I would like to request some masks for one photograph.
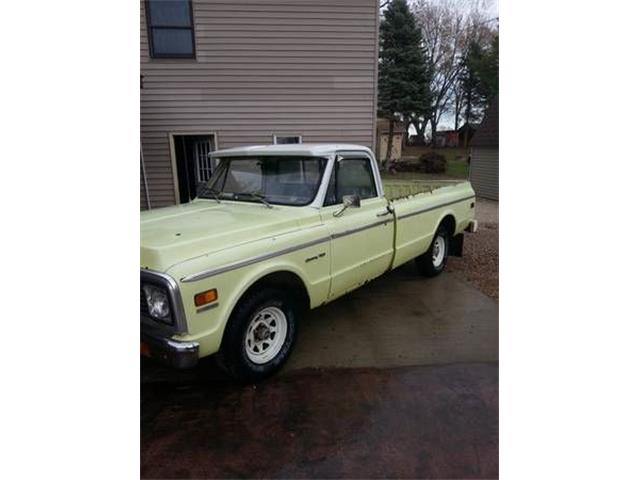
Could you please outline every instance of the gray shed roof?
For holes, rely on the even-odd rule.
[[[484,117],[479,127],[470,143],[471,147],[498,147],[499,143],[499,106],[498,95],[492,101],[486,112]]]

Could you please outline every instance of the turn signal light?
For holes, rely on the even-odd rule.
[[[194,296],[194,300],[196,307],[198,307],[217,301],[218,298],[217,289],[211,289],[206,291],[199,293]]]

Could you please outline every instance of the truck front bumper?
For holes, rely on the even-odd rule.
[[[192,368],[198,363],[199,344],[197,342],[185,341],[180,341],[143,332],[141,334],[141,355],[152,358],[172,367],[181,369]]]

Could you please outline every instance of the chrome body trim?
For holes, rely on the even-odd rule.
[[[206,270],[193,274],[182,277],[181,281],[186,283],[200,280],[223,273],[248,266],[256,263],[283,255],[329,241],[331,237],[327,236],[295,246],[290,247],[277,251],[252,257],[246,260],[235,262],[227,265]]]
[[[378,221],[374,223],[352,229],[347,230],[331,235],[331,239],[336,239],[340,238],[354,234],[382,225],[389,223],[392,219],[385,219],[387,220]]]
[[[201,307],[196,310],[196,313],[200,313],[206,311],[216,308],[219,306],[219,303],[217,302],[215,303]]]
[[[165,327],[169,327],[173,333],[187,333],[187,326],[183,303],[177,282],[171,276],[164,273],[148,269],[140,269],[140,278],[141,284],[145,283],[158,284],[166,288],[170,298],[174,323],[170,326],[165,325]],[[142,316],[141,323],[149,325],[157,325],[162,328],[162,321],[155,322],[152,317]]]
[[[197,342],[189,341],[176,341],[171,339],[167,339],[165,343],[172,349],[178,352],[184,353],[188,352],[190,353],[197,352],[199,348],[199,344]]]
[[[440,204],[430,207],[416,211],[405,214],[397,217],[398,221],[404,219],[417,215],[425,213],[447,206],[452,205],[457,203],[475,198],[475,194],[474,196],[465,197],[458,200],[452,201],[446,203]]]

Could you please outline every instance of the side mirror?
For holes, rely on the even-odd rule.
[[[352,207],[357,208],[361,207],[361,200],[359,195],[346,195],[342,197],[343,206],[340,210],[336,211],[333,215],[337,217],[343,214],[347,209]]]
[[[361,205],[361,200],[359,196],[360,195],[346,195],[342,197],[343,205],[346,208],[352,207],[359,208]]]

